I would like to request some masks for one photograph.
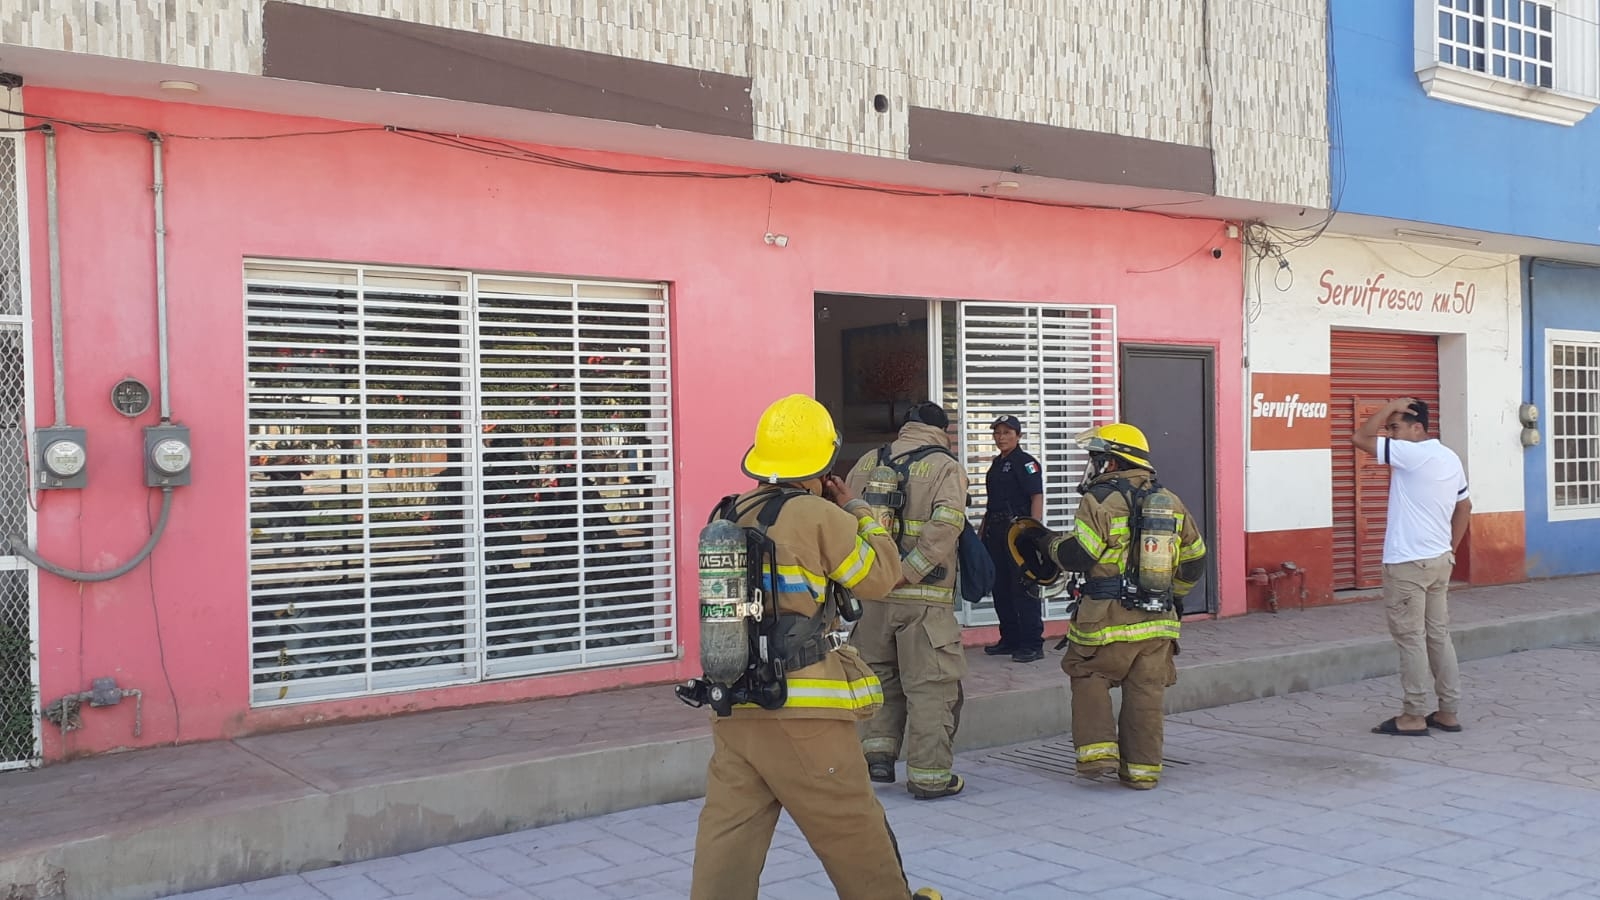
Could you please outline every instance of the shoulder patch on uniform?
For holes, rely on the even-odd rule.
[[[1030,474],[1037,474],[1039,470],[1039,465],[1035,462],[1031,461],[1024,464],[1025,471]]]

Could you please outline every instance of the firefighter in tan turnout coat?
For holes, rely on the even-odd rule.
[[[1093,778],[1115,774],[1125,786],[1138,789],[1155,788],[1162,773],[1164,689],[1176,682],[1175,656],[1182,600],[1203,574],[1206,549],[1201,533],[1180,499],[1157,483],[1147,440],[1137,427],[1117,422],[1080,434],[1076,440],[1091,456],[1071,534],[1054,534],[1032,520],[1021,520],[1012,527],[1011,546],[1026,577],[1041,583],[1053,582],[1063,570],[1088,574],[1068,632],[1069,647],[1061,665],[1071,682],[1073,737],[1078,775]],[[1110,691],[1116,685],[1123,691],[1120,718],[1113,718]]]
[[[860,729],[862,746],[873,781],[892,782],[903,735],[907,741],[907,789],[917,800],[957,795],[964,787],[963,779],[952,771],[952,746],[962,700],[960,680],[968,671],[956,617],[958,543],[966,518],[968,478],[964,468],[950,452],[947,414],[936,404],[926,403],[913,407],[895,442],[863,455],[848,477],[850,491],[868,502],[881,525],[898,535],[902,577],[883,602],[868,605],[849,639],[883,684],[884,704]]]
[[[877,680],[852,648],[831,641],[820,647],[820,660],[786,672],[787,698],[779,709],[736,704],[729,716],[712,718],[713,752],[708,768],[706,801],[699,819],[690,895],[693,900],[753,900],[780,811],[787,810],[821,861],[841,899],[938,898],[930,888],[911,894],[883,807],[874,794],[856,736],[854,721],[871,715],[883,697]],[[828,600],[827,584],[833,581],[869,601],[885,596],[902,577],[894,542],[840,478],[826,476],[838,452],[839,439],[828,412],[812,398],[793,394],[772,404],[763,414],[742,469],[762,484],[734,500],[735,523],[751,527],[767,500],[784,491],[791,494],[766,532],[775,547],[776,570],[762,573],[780,611],[810,617]]]

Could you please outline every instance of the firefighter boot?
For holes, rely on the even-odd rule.
[[[893,783],[895,779],[895,758],[887,754],[867,754],[866,758],[870,780],[874,782],[885,783]]]
[[[915,800],[929,800],[952,796],[960,793],[964,788],[964,781],[961,776],[952,773],[946,783],[940,786],[924,786],[908,781],[907,788]]]
[[[1082,761],[1076,763],[1075,775],[1080,778],[1095,781],[1108,780],[1118,776],[1118,762],[1115,758],[1105,759]]]

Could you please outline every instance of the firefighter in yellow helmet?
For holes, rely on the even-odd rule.
[[[1066,571],[1087,575],[1067,636],[1069,646],[1061,665],[1071,682],[1073,738],[1078,776],[1097,779],[1115,774],[1123,785],[1139,790],[1156,787],[1162,771],[1164,689],[1177,681],[1174,662],[1183,599],[1203,574],[1206,549],[1200,531],[1180,499],[1158,482],[1145,435],[1134,426],[1114,422],[1077,435],[1077,444],[1089,454],[1072,532],[1057,535],[1033,520],[1019,520],[1011,529],[1010,546],[1026,578],[1040,584],[1052,584]],[[1120,719],[1113,719],[1110,689],[1120,685],[1123,694]]]
[[[787,662],[781,704],[769,709],[753,703],[735,704],[729,715],[713,718],[713,752],[708,768],[706,797],[696,837],[690,900],[755,900],[766,855],[781,810],[787,810],[820,859],[841,899],[939,898],[933,889],[910,892],[887,817],[873,790],[856,735],[855,721],[869,717],[882,703],[881,685],[853,649],[830,637],[837,620],[827,605],[838,602],[830,583],[871,601],[886,596],[902,575],[896,543],[840,478],[829,475],[841,442],[827,410],[808,396],[792,395],[774,402],[762,415],[742,469],[759,483],[753,489],[725,500],[726,515],[740,526],[756,526],[765,511],[776,510],[765,531],[773,546],[772,567],[763,564],[762,581],[778,607],[780,622],[818,622],[823,631],[781,649]]]

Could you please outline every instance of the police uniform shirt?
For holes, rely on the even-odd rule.
[[[994,459],[986,475],[987,511],[991,518],[1007,519],[1032,515],[1032,496],[1044,493],[1042,467],[1033,456],[1019,447],[1008,455],[998,456]]]

